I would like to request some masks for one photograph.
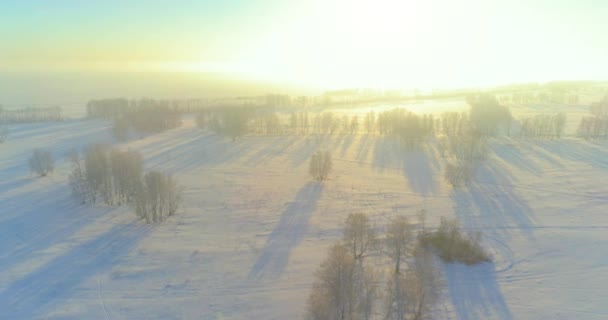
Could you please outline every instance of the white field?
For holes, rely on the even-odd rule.
[[[492,141],[490,161],[477,169],[475,183],[456,191],[442,181],[444,163],[432,144],[420,151],[400,154],[391,139],[368,136],[335,136],[322,143],[311,137],[247,137],[234,142],[197,129],[190,120],[178,129],[114,145],[142,152],[147,167],[172,173],[184,188],[184,204],[178,215],[157,226],[138,221],[130,208],[82,205],[71,196],[67,182],[68,164],[64,159],[65,152],[95,142],[113,143],[107,122],[86,120],[71,120],[59,123],[22,124],[11,126],[10,138],[0,148],[0,319],[301,319],[315,270],[325,255],[326,248],[341,237],[341,225],[349,212],[360,211],[369,214],[380,229],[392,216],[405,215],[415,219],[417,210],[426,208],[430,225],[437,225],[441,216],[458,218],[465,228],[483,231],[484,242],[493,255],[493,262],[474,267],[459,265],[443,265],[444,287],[442,299],[434,315],[438,319],[608,319],[608,211],[608,145],[569,138],[558,141],[523,141],[504,139]],[[320,147],[332,150],[335,170],[322,186],[312,182],[307,173],[309,156]],[[36,147],[50,148],[57,160],[57,169],[50,177],[40,178],[30,175],[26,161]]]

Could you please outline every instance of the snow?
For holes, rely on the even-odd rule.
[[[608,258],[602,249],[608,247],[608,195],[608,144],[570,138],[554,141],[523,141],[504,138],[492,141],[490,161],[478,168],[472,185],[455,190],[442,180],[444,162],[433,144],[403,155],[392,140],[373,136],[334,136],[324,141],[311,137],[248,137],[234,141],[197,129],[191,121],[174,130],[121,143],[112,141],[107,122],[76,119],[61,122],[11,125],[9,139],[0,148],[0,319],[293,319],[302,317],[315,270],[325,255],[326,248],[341,237],[341,226],[346,216],[353,211],[365,212],[380,229],[392,216],[405,215],[415,220],[417,210],[424,208],[428,213],[428,225],[437,225],[441,216],[458,218],[464,228],[481,231],[494,262],[473,267],[458,265],[443,265],[444,291],[435,317],[445,319],[607,319],[608,307],[603,301],[608,294]],[[146,167],[171,173],[184,188],[184,204],[178,215],[159,225],[147,225],[137,220],[131,208],[81,204],[71,196],[67,181],[69,165],[63,157],[67,152],[97,142],[142,152]],[[323,185],[313,183],[307,173],[309,156],[319,148],[329,149],[334,155],[334,171]],[[56,159],[56,171],[48,177],[39,178],[29,173],[27,160],[36,147],[50,148]]]

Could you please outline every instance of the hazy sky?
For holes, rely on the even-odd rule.
[[[448,87],[565,79],[608,79],[608,43],[606,39],[608,8],[607,0],[399,0],[284,0],[221,0],[216,1],[160,0],[7,0],[0,2],[0,70],[21,71],[144,71],[233,72],[267,80],[331,87],[365,86],[416,87]]]

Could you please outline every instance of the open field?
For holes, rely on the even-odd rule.
[[[398,214],[415,218],[417,209],[427,209],[429,226],[437,225],[441,216],[458,218],[465,229],[481,230],[494,262],[477,266],[443,265],[443,295],[434,316],[443,319],[607,319],[608,307],[603,301],[608,294],[608,259],[603,249],[608,246],[608,144],[569,138],[558,140],[520,140],[501,137],[490,141],[490,159],[477,168],[471,184],[455,190],[442,179],[445,165],[433,141],[414,151],[401,152],[392,138],[363,135],[244,137],[234,141],[197,128],[190,118],[179,128],[122,143],[113,142],[107,121],[74,119],[61,122],[11,125],[10,138],[0,148],[0,318],[99,319],[293,319],[302,317],[314,272],[331,243],[341,237],[342,222],[350,212],[366,212],[379,229]],[[144,156],[146,169],[158,169],[172,174],[184,188],[184,204],[177,215],[158,225],[146,225],[126,206],[82,205],[71,196],[67,180],[70,165],[64,160],[66,152],[97,142],[112,143],[119,148],[139,151]],[[334,170],[328,180],[318,185],[308,175],[308,160],[317,149],[327,149],[333,152]],[[39,179],[29,172],[27,160],[36,147],[50,148],[57,160],[57,168],[51,176]]]

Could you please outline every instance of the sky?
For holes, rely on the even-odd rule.
[[[446,88],[560,80],[606,80],[608,73],[608,42],[605,37],[608,0],[400,0],[225,0],[221,1],[165,0],[70,0],[8,0],[0,2],[0,73],[31,72],[124,72],[227,73],[260,80],[329,88],[363,87],[418,88]]]

